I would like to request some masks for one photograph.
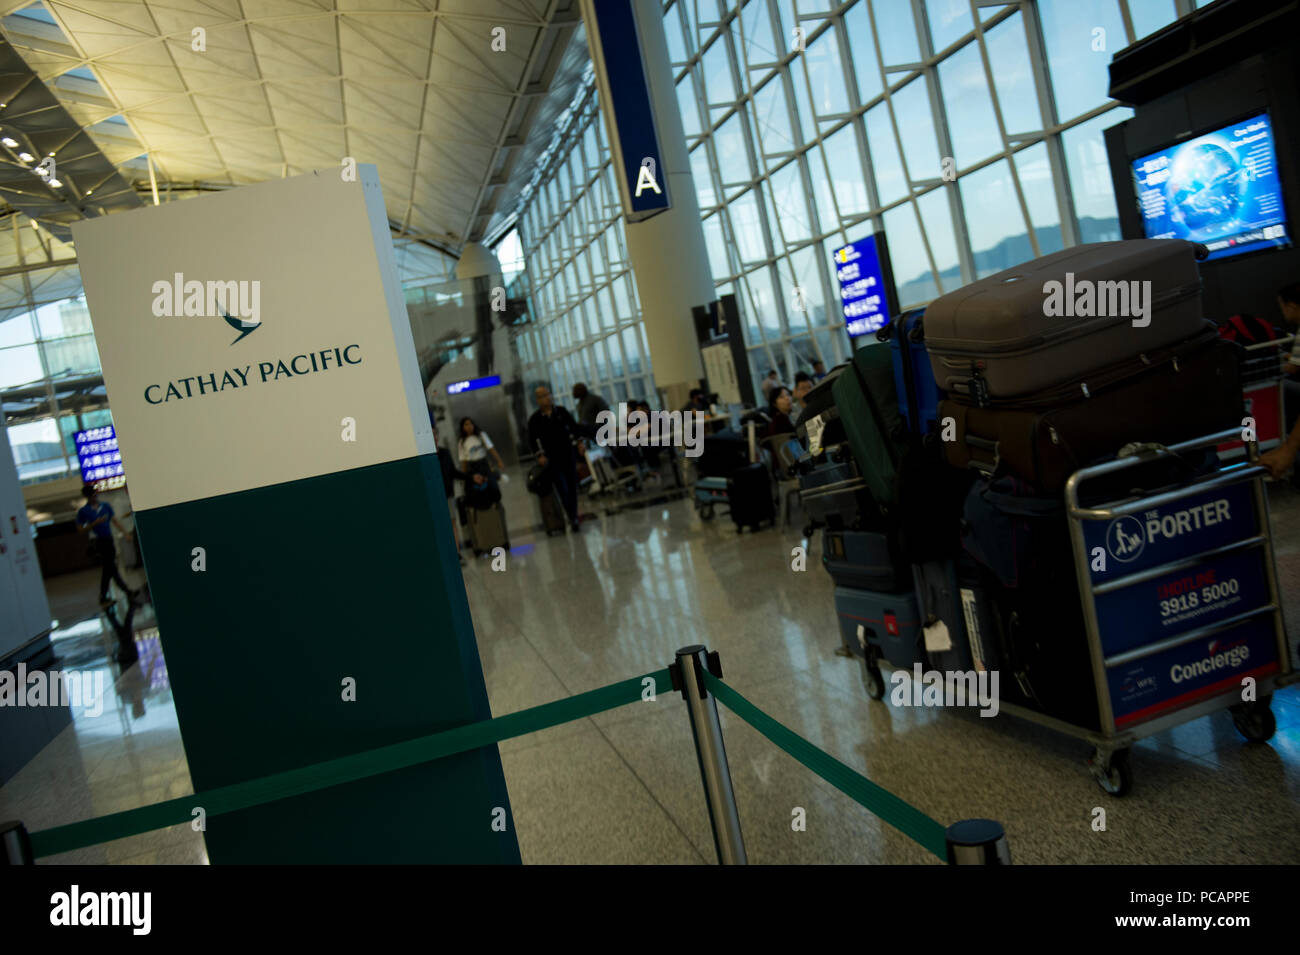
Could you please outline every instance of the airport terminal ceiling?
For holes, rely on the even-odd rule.
[[[534,128],[552,122],[580,78],[586,49],[572,50],[577,4],[464,0],[431,4],[323,4],[295,2],[62,2],[0,4],[0,29],[14,57],[3,74],[4,92],[14,95],[42,83],[67,118],[53,127],[34,113],[0,107],[0,123],[8,137],[27,126],[56,152],[79,131],[145,202],[175,198],[340,165],[346,156],[378,166],[404,281],[443,279],[464,242],[480,240],[502,224],[514,197],[509,182]],[[79,290],[75,269],[47,265],[75,257],[70,246],[37,231],[16,241],[10,222],[0,246],[0,310],[63,299]],[[17,196],[6,193],[11,212],[42,198],[95,212],[93,188],[102,177],[59,176],[60,189],[37,180],[23,136],[2,158],[32,181]],[[18,219],[31,232],[29,217],[41,223],[43,209]]]

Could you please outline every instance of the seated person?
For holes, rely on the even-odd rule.
[[[770,396],[768,412],[770,422],[764,436],[769,437],[785,433],[795,433],[795,427],[790,417],[793,406],[793,398],[789,389],[781,385],[772,389]]]
[[[804,372],[798,372],[795,377],[795,383],[792,395],[795,405],[793,412],[790,416],[791,423],[797,423],[806,405],[807,396],[814,386],[814,382],[811,376]]]

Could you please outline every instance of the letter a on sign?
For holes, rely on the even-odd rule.
[[[654,162],[653,158],[646,158],[639,168],[638,176],[634,196],[639,197],[644,189],[648,188],[657,194],[663,194],[656,182],[654,174]]]

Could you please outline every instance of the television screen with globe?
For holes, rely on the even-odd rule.
[[[1277,170],[1272,129],[1268,115],[1262,113],[1135,160],[1132,164],[1145,233],[1148,238],[1180,238],[1205,244],[1212,259],[1290,244],[1282,193]]]

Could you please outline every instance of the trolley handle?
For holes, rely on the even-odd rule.
[[[1232,484],[1267,474],[1267,469],[1258,465],[1255,447],[1251,446],[1251,464],[1235,463],[1222,468],[1214,476],[1190,482],[1177,490],[1124,502],[1110,502],[1106,506],[1094,508],[1082,508],[1079,503],[1079,487],[1093,478],[1119,471],[1166,456],[1181,456],[1184,452],[1241,440],[1241,429],[1232,428],[1165,447],[1159,446],[1144,448],[1140,453],[1080,469],[1070,476],[1066,483],[1064,495],[1068,512],[1073,517],[1090,520],[1108,520],[1146,508],[1160,506],[1198,492]]]
[[[1268,473],[1267,469],[1258,465],[1245,466],[1237,464],[1209,479],[1191,482],[1175,490],[1160,494],[1143,497],[1118,505],[1113,504],[1099,508],[1081,508],[1077,502],[1077,489],[1067,488],[1067,494],[1071,494],[1068,503],[1070,516],[1086,520],[1109,520],[1134,513],[1141,510],[1159,507],[1200,492],[1236,484]]]

